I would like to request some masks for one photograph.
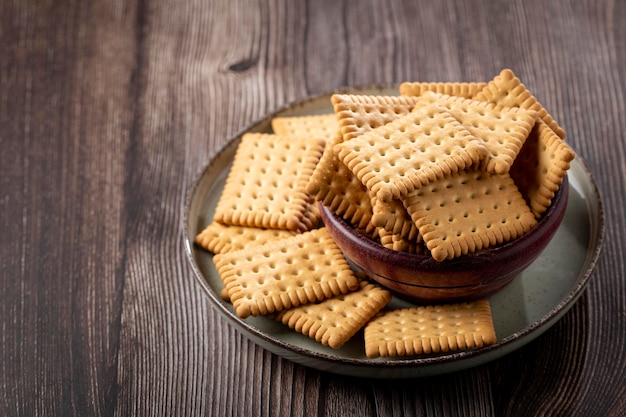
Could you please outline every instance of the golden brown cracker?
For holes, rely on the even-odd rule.
[[[467,98],[472,98],[488,84],[484,82],[402,82],[399,87],[399,91],[402,96],[420,96],[426,92],[431,92]]]
[[[386,311],[381,313],[367,324],[364,331],[366,354],[369,358],[384,357],[399,357],[442,353],[484,347],[494,344],[497,340],[490,308],[489,302],[485,299],[470,302],[432,306],[411,307]]]
[[[195,240],[196,244],[213,253],[223,253],[235,250],[243,249],[252,245],[261,244],[286,237],[293,236],[295,232],[287,230],[258,228],[239,226],[230,226],[215,222],[212,222],[196,235]]]
[[[337,139],[328,145],[307,184],[306,190],[313,198],[326,206],[337,215],[342,217],[355,226],[361,228],[367,228],[371,230],[370,221],[372,214],[372,209],[368,191],[362,183],[343,162],[338,159],[332,149],[332,144],[337,143]]]
[[[327,197],[331,190],[335,178],[339,178],[343,179],[350,172],[349,169],[338,160],[333,150],[334,145],[341,142],[340,134],[337,132],[326,144],[324,151],[307,184],[306,190],[309,195],[313,196],[316,200],[324,202],[325,206],[330,204],[325,200],[328,198],[334,198],[334,195]]]
[[[575,157],[574,151],[543,122],[539,121],[535,126],[526,141],[510,171],[511,176],[526,200],[536,218],[540,218],[550,205],[554,194],[558,189],[567,173],[571,162]]]
[[[307,192],[326,205],[329,209],[359,228],[365,229],[369,235],[374,231],[370,226],[370,221],[372,214],[372,208],[368,200],[368,190],[346,165],[336,155],[333,150],[333,145],[357,136],[373,129],[411,111],[416,100],[393,96],[372,96],[341,94],[335,94],[330,98],[336,113],[339,127],[339,131],[325,151],[307,186]]]
[[[328,113],[330,114],[313,115],[276,117],[271,120],[271,124],[274,134],[289,136],[312,137],[327,139],[335,135],[338,129],[338,124],[337,119],[334,113]]]
[[[428,92],[419,97],[421,101],[435,102],[445,107],[447,111],[469,130],[474,136],[483,140],[486,148],[489,152],[488,156],[484,161],[486,171],[493,173],[502,174],[508,172],[521,148],[534,125],[537,118],[537,112],[533,110],[527,110],[519,108],[496,107],[495,104],[445,95]]]
[[[536,225],[536,220],[517,188],[508,174],[495,175],[480,171],[462,171],[414,191],[403,200],[407,210],[416,224],[422,237],[435,260],[442,261],[470,253],[512,240],[522,235]]]
[[[421,255],[427,255],[427,250],[421,237],[418,233],[414,235],[404,236],[400,234],[395,234],[382,228],[378,228],[378,237],[382,246],[395,251]]]
[[[481,160],[488,154],[482,142],[478,140],[452,116],[441,107],[434,103],[414,108],[412,112],[358,137],[335,145],[334,149],[338,156],[370,191],[374,192],[378,198],[385,202],[402,196],[431,182],[469,166]]]
[[[355,290],[359,287],[359,282],[339,248],[324,227],[277,241],[241,250],[215,255],[213,261],[224,284],[237,315],[242,318],[250,316],[265,315],[301,305],[318,301]]]
[[[275,318],[296,331],[334,349],[339,349],[391,300],[391,294],[387,291],[366,281],[362,281],[358,290],[331,298],[318,303],[305,305],[282,311]]]
[[[412,97],[392,96],[366,95],[335,94],[330,98],[333,105],[342,137],[341,141],[347,141],[388,123],[403,115],[408,114],[415,106],[417,99]]]
[[[325,144],[323,139],[310,138],[296,141],[294,137],[259,133],[247,133],[242,138],[237,150],[221,196],[216,207],[214,220],[220,223],[241,226],[284,229],[299,231],[309,230],[317,225],[308,213],[312,199],[306,192],[306,186],[323,152]]]
[[[372,198],[373,213],[371,222],[374,226],[382,228],[391,234],[395,235],[399,238],[405,238],[411,240],[416,240],[419,233],[418,230],[403,204],[402,200],[397,199],[393,199],[388,202],[383,202],[374,195]]]
[[[500,73],[491,80],[474,98],[480,101],[485,101],[494,103],[499,107],[519,107],[537,111],[538,117],[544,121],[561,139],[565,138],[565,131],[538,101],[515,74],[511,69],[503,69]]]

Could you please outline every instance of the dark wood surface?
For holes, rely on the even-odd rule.
[[[118,0],[64,1],[0,0],[0,416],[72,415],[163,415],[470,416],[626,416],[626,275],[625,271],[626,119],[626,2],[620,1],[367,1]],[[586,160],[598,183],[606,209],[605,246],[586,293],[559,323],[532,343],[494,362],[459,373],[417,380],[386,381],[349,378],[306,368],[269,353],[242,336],[213,311],[185,259],[181,223],[187,190],[201,170],[230,137],[253,121],[292,101],[345,86],[406,81],[488,80],[505,67],[513,69],[567,131],[569,144]]]

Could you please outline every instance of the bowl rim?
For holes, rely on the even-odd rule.
[[[499,245],[443,261],[438,261],[428,254],[423,255],[397,251],[383,246],[357,230],[349,224],[347,220],[333,212],[328,206],[318,202],[319,210],[326,225],[326,216],[332,219],[333,224],[339,226],[340,233],[359,248],[363,248],[366,253],[389,260],[400,265],[432,269],[436,271],[442,271],[462,270],[468,268],[472,264],[488,262],[497,256],[505,257],[530,246],[535,239],[556,223],[555,231],[566,212],[569,193],[569,177],[565,175],[559,187],[554,193],[550,205],[533,228],[521,236]],[[385,276],[380,277],[391,281],[405,283]],[[430,287],[412,284],[417,287]],[[447,288],[445,287],[431,287],[435,288]]]

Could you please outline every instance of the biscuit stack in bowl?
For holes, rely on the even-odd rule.
[[[489,83],[403,83],[400,87],[401,96],[375,97],[370,96],[336,95],[332,98],[340,133],[326,150],[306,190],[334,212],[358,227],[365,223],[365,230],[380,238],[384,246],[396,249],[430,253],[435,259],[442,261],[498,245],[521,236],[533,227],[550,205],[553,196],[563,180],[574,153],[563,140],[564,132],[514,74],[509,70],[504,70]],[[363,200],[368,198],[371,208],[359,210]],[[327,179],[332,172],[338,173],[330,183]]]
[[[316,201],[349,222],[351,226],[388,249],[425,255],[441,263],[492,248],[523,236],[538,223],[560,185],[575,153],[563,142],[564,132],[510,70],[505,70],[488,83],[403,83],[397,96],[332,95],[333,114],[274,118],[272,134],[248,133],[242,137],[212,222],[196,236],[196,243],[215,254],[213,260],[224,285],[223,297],[232,303],[237,316],[266,315],[336,349],[364,328],[365,351],[369,357],[426,354],[485,346],[496,341],[487,300],[475,300],[441,306],[391,310],[386,307],[391,298],[391,292],[354,271],[320,219]],[[383,335],[381,331],[398,315],[405,315],[414,328]],[[437,320],[438,328],[429,327]]]

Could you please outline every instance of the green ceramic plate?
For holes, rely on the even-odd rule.
[[[503,356],[530,342],[554,325],[573,305],[583,292],[590,279],[601,250],[604,227],[604,216],[600,196],[592,175],[579,156],[574,160],[568,173],[570,188],[568,208],[563,221],[553,240],[534,263],[505,288],[490,298],[495,327],[498,340],[495,345],[478,349],[434,356],[397,359],[379,358],[370,360],[365,356],[362,332],[357,334],[340,349],[334,350],[298,333],[275,321],[264,317],[251,317],[244,320],[237,317],[232,306],[220,297],[222,284],[212,262],[212,255],[193,244],[194,236],[210,222],[241,135],[246,132],[271,132],[270,121],[272,117],[328,113],[332,112],[328,94],[312,98],[289,106],[259,121],[234,138],[215,156],[190,189],[184,219],[184,235],[187,255],[198,282],[219,314],[247,337],[266,349],[282,357],[317,369],[341,374],[374,378],[398,378],[426,376],[457,371],[479,365]],[[397,88],[369,88],[349,91],[360,94],[396,94]],[[410,305],[402,300],[393,299],[390,306],[397,307]]]

